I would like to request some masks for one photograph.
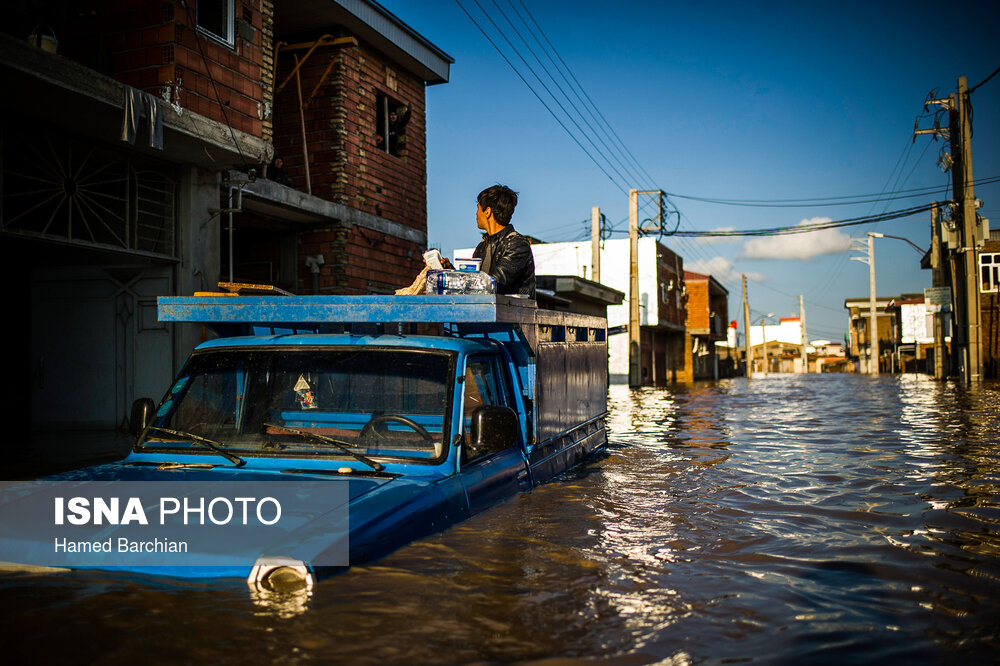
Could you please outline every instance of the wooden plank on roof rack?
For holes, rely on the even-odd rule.
[[[252,295],[273,295],[292,296],[293,294],[287,291],[272,285],[247,283],[241,283],[219,282],[218,286],[234,295],[241,295],[245,296]]]

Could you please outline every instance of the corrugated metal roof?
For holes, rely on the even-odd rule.
[[[339,26],[381,51],[399,66],[418,76],[427,84],[447,83],[453,59],[378,3],[371,0],[287,0],[275,3],[275,33],[286,42],[292,36],[317,35]]]

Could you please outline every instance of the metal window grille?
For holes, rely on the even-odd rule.
[[[176,259],[176,207],[177,183],[169,167],[144,161],[135,156],[52,131],[22,126],[3,126],[0,159],[0,232]]]

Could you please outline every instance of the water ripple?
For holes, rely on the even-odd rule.
[[[55,658],[123,663],[149,658],[290,663],[333,661],[368,664],[569,663],[577,659],[602,659],[617,663],[938,663],[995,661],[1000,642],[1000,467],[996,443],[1000,422],[1000,389],[991,383],[971,390],[917,376],[871,378],[853,375],[774,375],[674,390],[612,388],[609,394],[611,443],[606,453],[557,479],[439,535],[423,539],[371,565],[320,582],[311,598],[268,603],[252,600],[240,586],[179,586],[149,579],[92,574],[8,579],[0,587],[5,609],[18,608],[18,622],[2,622],[15,661]]]

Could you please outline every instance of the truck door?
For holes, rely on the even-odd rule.
[[[465,488],[472,514],[479,512],[529,487],[530,483],[523,443],[517,435],[513,441],[498,443],[492,452],[471,460],[462,459],[460,477]],[[514,408],[509,380],[497,356],[473,356],[468,361],[463,386],[463,457],[468,449],[472,413],[480,406],[496,405]]]

